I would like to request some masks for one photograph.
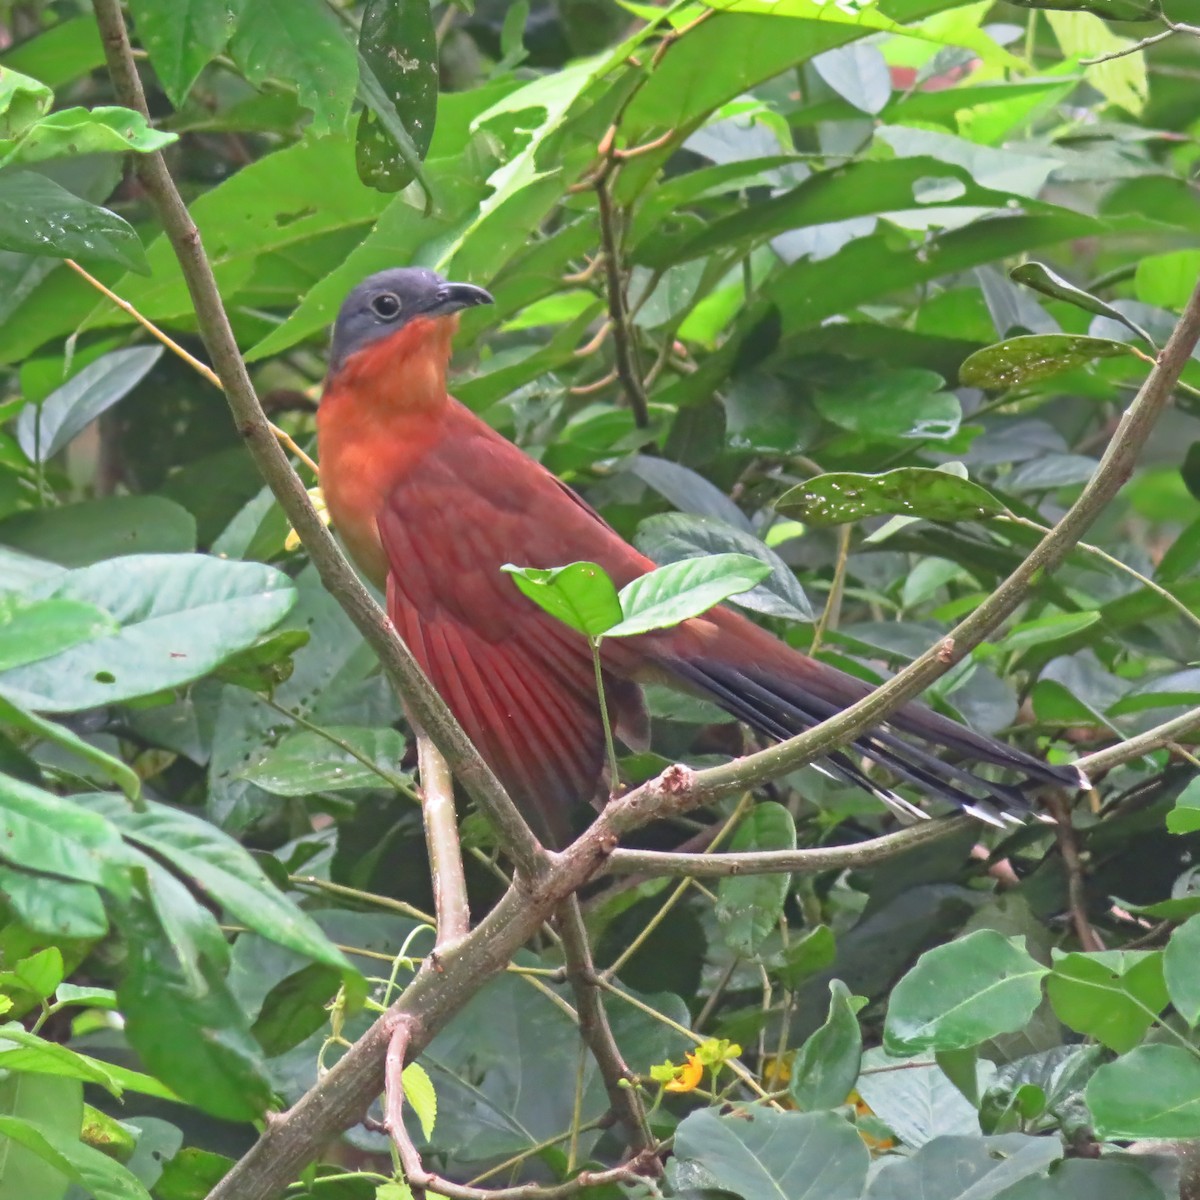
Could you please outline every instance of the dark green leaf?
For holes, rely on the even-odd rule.
[[[341,976],[339,972],[319,963],[313,963],[277,983],[268,993],[252,1028],[252,1032],[269,1058],[278,1056],[295,1047],[323,1026],[329,1020],[328,1005],[340,986]]]
[[[783,515],[816,525],[836,525],[884,514],[898,514],[938,521],[975,520],[1005,512],[1005,506],[983,487],[959,476],[933,469],[910,467],[895,469],[876,476],[847,472],[825,473],[789,490],[776,503],[776,509]]]
[[[755,956],[766,938],[775,930],[789,890],[790,876],[785,873],[723,878],[719,883],[716,916],[725,943],[738,955]],[[773,801],[764,801],[755,805],[739,825],[730,843],[730,850],[751,852],[796,849],[796,830],[791,815],[785,807]]]
[[[779,976],[788,987],[795,989],[806,978],[824,970],[834,963],[836,956],[836,944],[834,935],[829,926],[823,924],[805,932],[803,936],[791,942],[784,953],[782,963],[778,969]]]
[[[729,553],[687,559],[658,568],[634,580],[621,589],[619,597],[624,619],[604,632],[608,637],[626,637],[656,629],[672,627],[702,614],[730,597],[751,590],[771,573],[770,565],[748,555]]]
[[[1055,1139],[1009,1135],[984,1139],[977,1136],[940,1136],[926,1143],[911,1158],[888,1157],[865,1194],[864,1200],[910,1200],[919,1196],[923,1200],[990,1200],[1002,1196],[1007,1200],[1011,1188],[1023,1181],[1040,1177],[1048,1165],[1061,1158],[1062,1149]]]
[[[244,6],[229,50],[251,83],[261,84],[270,79],[283,81],[297,88],[301,103],[313,111],[313,132],[323,135],[343,130],[357,84],[357,63],[354,49],[330,8],[319,0],[243,0]]]
[[[283,618],[295,602],[295,589],[285,575],[259,564],[229,562],[194,555],[144,556],[113,560],[60,575],[34,589],[38,597],[79,600],[108,610],[122,626],[119,633],[78,646],[46,660],[0,674],[0,688],[14,704],[46,712],[70,712],[125,700],[192,681],[248,645]]]
[[[405,749],[405,737],[397,730],[361,728],[350,726],[329,726],[327,732],[354,751],[337,746],[327,738],[307,730],[291,734],[245,771],[244,777],[273,795],[302,796],[324,791],[339,791],[355,788],[377,788],[390,786],[388,780],[403,777],[400,765]],[[363,763],[364,759],[377,765],[377,770]]]
[[[1200,1059],[1191,1050],[1178,1046],[1157,1044],[1140,1046],[1097,1070],[1086,1090],[1087,1105],[1093,1117],[1096,1135],[1105,1139],[1200,1138]]]
[[[749,1107],[723,1119],[712,1108],[692,1112],[676,1130],[675,1157],[669,1166],[669,1180],[680,1189],[695,1184],[749,1198],[785,1197],[789,1200],[859,1200],[866,1178],[870,1154],[856,1130],[847,1122],[831,1113],[789,1113]]]
[[[24,511],[0,521],[0,542],[67,567],[82,567],[132,554],[183,554],[196,549],[196,527],[193,515],[176,503],[159,495],[117,495],[51,508]]]
[[[361,61],[368,67],[376,86],[364,95],[367,105],[359,117],[356,140],[356,161],[360,179],[385,192],[400,191],[415,178],[432,141],[437,112],[438,86],[438,46],[427,0],[369,0],[362,13],[358,49]]]
[[[69,1180],[79,1184],[96,1200],[150,1200],[150,1194],[129,1170],[100,1151],[79,1141],[77,1134],[67,1133],[55,1127],[35,1124],[17,1117],[0,1115],[0,1133],[52,1166]]]
[[[543,569],[506,564],[500,569],[510,575],[519,590],[544,610],[576,631],[591,637],[601,636],[621,620],[622,610],[616,589],[604,569],[592,562],[576,562],[559,568]]]
[[[1166,1200],[1166,1195],[1150,1175],[1128,1161],[1115,1161],[1111,1158],[1092,1160],[1076,1158],[1066,1160],[1053,1168],[1047,1179],[1028,1178],[1003,1194],[1003,1200]]]
[[[1090,13],[1103,19],[1113,21],[1144,22],[1153,20],[1158,12],[1151,0],[1013,0],[1022,7],[1056,11]]]
[[[809,601],[795,575],[781,557],[751,533],[729,525],[717,518],[680,513],[650,516],[639,524],[635,542],[640,550],[660,564],[677,562],[710,554],[737,553],[757,558],[772,569],[759,585],[732,598],[739,606],[769,615],[794,620],[811,620],[813,615]]]
[[[830,983],[831,998],[828,1015],[824,1024],[807,1039],[792,1061],[790,1088],[792,1098],[801,1110],[836,1108],[846,1102],[859,1076],[862,1054],[862,1038],[856,1013],[866,1001],[853,995],[839,979]]]
[[[975,352],[962,365],[959,378],[963,385],[991,389],[998,389],[1022,386],[1080,366],[1096,359],[1128,355],[1133,352],[1127,344],[1107,339],[1065,334],[1038,334],[1019,336]]]
[[[836,391],[818,391],[814,402],[824,417],[840,427],[862,435],[871,440],[948,439],[957,432],[962,418],[961,406],[957,398],[944,390],[943,378],[933,372],[920,369],[905,369],[856,378],[852,384]]]
[[[1071,284],[1044,264],[1032,260],[1009,271],[1010,278],[1041,293],[1066,302],[1084,310],[1119,322],[1153,345],[1153,339],[1118,309],[1085,291]]]
[[[0,65],[9,70],[22,73],[47,91],[58,88],[104,65],[104,51],[94,16],[90,14],[68,17],[5,51],[0,58]]]
[[[131,0],[130,7],[139,40],[149,54],[157,76],[165,92],[177,108],[181,107],[201,71],[224,48],[233,32],[245,0]]]
[[[108,932],[108,922],[100,892],[92,884],[30,873],[12,866],[0,866],[0,893],[24,926],[33,932],[56,938],[90,940],[102,938]]]
[[[108,210],[81,199],[42,174],[27,171],[10,170],[0,172],[0,249],[34,255],[114,263],[142,273],[148,270],[143,246],[135,231],[125,220]]]
[[[884,1044],[892,1054],[915,1053],[926,1049],[951,1050],[973,1046],[996,1036],[1018,1030],[1029,1020],[1041,999],[1040,981],[1048,972],[1017,943],[990,929],[981,929],[951,943],[928,951],[896,986],[891,995],[884,1033]]]
[[[52,393],[39,405],[29,404],[22,412],[17,424],[17,436],[22,449],[32,462],[45,462],[58,453],[91,422],[133,390],[150,371],[164,352],[162,346],[144,346],[112,352],[97,359]],[[0,174],[0,186],[5,177]]]

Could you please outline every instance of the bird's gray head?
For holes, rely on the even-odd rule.
[[[416,318],[436,318],[450,315],[463,309],[493,302],[492,296],[484,289],[470,284],[449,282],[431,270],[420,268],[396,268],[374,273],[353,289],[341,307],[333,329],[329,367],[331,373],[340,369],[350,355],[377,340],[392,335]]]

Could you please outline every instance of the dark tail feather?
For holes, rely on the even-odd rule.
[[[919,704],[907,705],[892,715],[887,726],[867,730],[851,743],[858,753],[891,771],[896,777],[951,802],[990,824],[1018,823],[1034,811],[1021,786],[983,779],[965,767],[944,761],[892,730],[898,730],[924,742],[960,755],[970,763],[988,763],[1020,774],[1025,784],[1047,784],[1074,789],[1089,786],[1078,767],[1054,767],[1004,743],[975,732]],[[869,686],[831,667],[803,659],[780,646],[781,667],[769,671],[756,666],[739,666],[713,659],[671,659],[661,663],[682,682],[710,696],[722,708],[768,737],[783,739],[809,729],[870,691]],[[872,793],[906,821],[927,815],[893,792],[872,781],[844,754],[833,754],[824,763],[830,772]],[[784,676],[781,671],[799,659],[804,680]],[[830,699],[813,690],[826,682]]]

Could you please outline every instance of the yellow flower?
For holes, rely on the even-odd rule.
[[[665,1084],[665,1090],[672,1092],[689,1092],[698,1087],[703,1077],[704,1067],[695,1053],[687,1053],[685,1064],[675,1069],[675,1077]]]
[[[308,488],[308,495],[322,522],[328,527],[331,522],[321,487]],[[300,539],[295,530],[290,528],[284,543],[284,550],[290,552],[299,549],[301,544]]]

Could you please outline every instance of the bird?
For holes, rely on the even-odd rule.
[[[372,274],[349,293],[333,325],[327,374],[316,417],[321,486],[333,526],[359,569],[385,593],[388,617],[442,698],[544,844],[562,845],[589,802],[601,806],[617,781],[607,778],[604,732],[592,656],[587,640],[518,591],[504,564],[553,569],[577,561],[595,562],[621,587],[657,566],[620,536],[582,497],[449,394],[446,375],[461,311],[494,302],[483,287],[449,281],[427,268],[399,267]],[[649,723],[641,687],[655,682],[707,698],[766,738],[780,741],[809,728],[868,695],[871,685],[799,651],[730,607],[719,606],[674,627],[600,642],[603,693],[617,736],[634,749],[646,744]],[[886,776],[955,806],[990,824],[1002,826],[1037,814],[1027,790],[1036,784],[1079,789],[1089,785],[1077,766],[1053,764],[969,728],[914,700],[821,761],[824,770],[869,792],[907,822],[930,815],[888,784]],[[1001,768],[1017,780],[999,783],[976,772],[979,763]]]

